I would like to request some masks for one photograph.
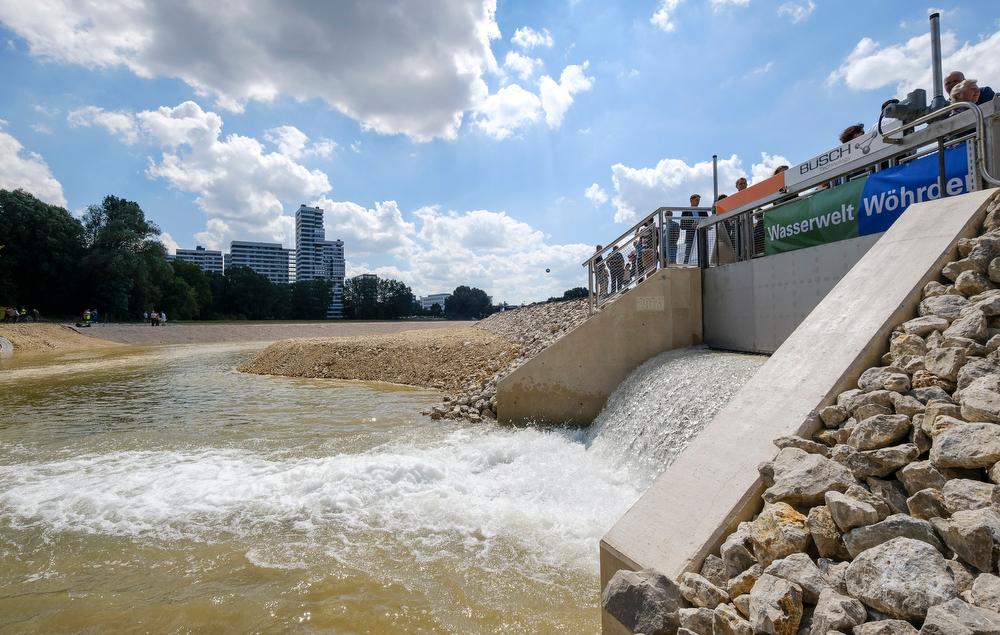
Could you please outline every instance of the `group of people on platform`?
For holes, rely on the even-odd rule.
[[[697,264],[691,260],[697,237],[698,218],[708,217],[709,211],[689,209],[680,212],[666,211],[663,226],[657,228],[652,217],[637,227],[631,240],[615,247],[604,257],[605,247],[597,244],[593,265],[593,273],[596,286],[594,290],[599,297],[615,294],[642,280],[657,269],[660,260],[658,252],[662,240],[665,244],[664,264]],[[733,252],[750,253],[753,257],[764,253],[764,215],[767,210],[759,210],[752,215],[752,244],[747,245],[742,233],[738,231],[734,221],[722,221],[716,234],[716,242],[728,243]],[[979,87],[976,79],[967,79],[962,71],[953,71],[944,78],[944,88],[952,103],[969,102],[979,105],[992,101],[996,93],[989,87]],[[839,140],[843,145],[866,134],[864,123],[850,125],[840,133]],[[739,177],[734,184],[738,194],[749,186],[746,177]],[[779,198],[769,205],[768,209],[798,197],[795,193]],[[701,207],[701,195],[693,194],[689,198],[690,208]],[[840,184],[841,180],[821,183],[816,189],[825,189]],[[682,230],[684,234],[684,258],[679,259],[679,244]],[[788,165],[781,165],[774,169],[773,176],[789,169]],[[727,199],[727,194],[720,194],[718,200]],[[955,109],[950,115],[960,114],[961,110]]]
[[[18,309],[14,307],[8,307],[4,308],[0,307],[0,316],[2,316],[4,323],[24,323],[29,321],[29,319],[33,322],[38,322],[40,318],[40,312],[36,309],[32,309],[30,312],[25,308]]]

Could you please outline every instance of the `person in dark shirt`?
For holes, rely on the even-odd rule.
[[[696,236],[696,222],[692,217],[702,217],[702,212],[683,211],[682,214],[681,228],[685,231],[685,247],[684,264],[690,264],[690,257],[693,249]],[[701,198],[699,194],[692,194],[689,199],[690,207],[699,207]]]

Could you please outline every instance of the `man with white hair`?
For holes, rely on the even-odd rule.
[[[970,102],[979,105],[983,104],[992,100],[995,94],[992,88],[988,87],[979,88],[976,79],[964,79],[953,86],[950,92],[950,95],[953,103],[962,102]]]

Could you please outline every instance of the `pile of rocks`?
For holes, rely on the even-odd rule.
[[[539,353],[587,318],[589,313],[587,300],[572,300],[563,302],[541,303],[494,314],[477,323],[474,328],[482,329],[516,344],[520,348],[517,356],[500,370],[493,373],[487,378],[470,378],[457,394],[445,396],[442,404],[425,413],[435,419],[459,419],[474,422],[496,419],[496,386],[501,379]]]
[[[765,488],[761,512],[727,537],[718,553],[707,557],[699,573],[686,572],[675,582],[654,571],[616,573],[602,595],[603,606],[632,632],[730,635],[852,632],[857,635],[924,633],[936,635],[1000,633],[1000,471],[1000,206],[1000,199],[993,199],[980,236],[958,243],[959,259],[943,268],[943,280],[926,285],[917,315],[894,330],[881,366],[866,370],[853,388],[816,413],[819,430],[812,438],[788,437],[776,439],[777,458],[758,467]]]

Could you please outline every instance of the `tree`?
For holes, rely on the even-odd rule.
[[[378,312],[383,319],[392,319],[411,315],[415,298],[410,288],[400,281],[388,279],[380,279],[377,286],[378,290]]]
[[[583,287],[576,287],[565,291],[563,295],[563,299],[567,300],[574,299],[581,299],[589,297],[589,292],[587,288]]]
[[[435,317],[440,317],[443,313],[442,305],[436,302],[431,305],[430,310],[430,314]]]
[[[83,226],[63,208],[46,204],[23,190],[0,190],[0,245],[4,245],[0,265],[0,304],[21,305],[29,309],[35,308],[48,313],[75,313],[79,308],[80,295],[78,283],[81,279],[81,262],[84,252]]]
[[[171,264],[175,278],[183,280],[192,291],[197,307],[195,314],[188,318],[178,318],[181,319],[205,319],[208,315],[212,304],[211,275],[203,270],[198,265],[178,259],[174,259]],[[170,311],[170,305],[167,303],[167,310]],[[173,311],[177,313],[177,307]]]
[[[378,277],[373,275],[359,275],[345,281],[343,294],[344,302],[344,313],[346,318],[361,319],[370,319],[378,317]]]
[[[448,319],[479,319],[491,313],[491,299],[483,290],[462,285],[456,288],[450,297],[446,298],[444,309],[445,314]]]
[[[312,280],[290,284],[290,319],[325,319],[331,296],[331,288],[330,283],[324,280]]]

